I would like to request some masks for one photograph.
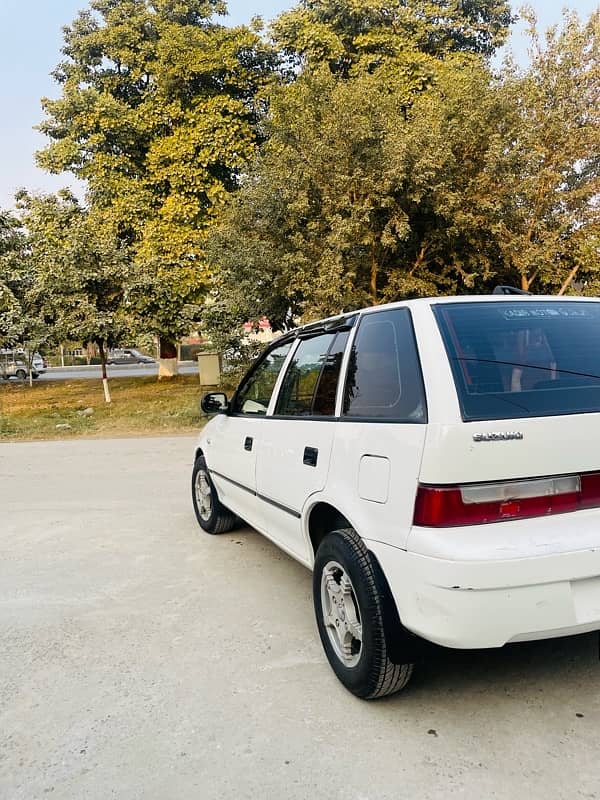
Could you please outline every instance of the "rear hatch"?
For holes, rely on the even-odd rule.
[[[529,298],[496,302],[443,303],[433,307],[452,369],[463,421],[455,424],[430,424],[420,475],[420,484],[415,523],[444,527],[550,515],[600,506],[600,305],[597,301]]]

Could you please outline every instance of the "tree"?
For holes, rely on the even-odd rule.
[[[276,63],[273,52],[256,33],[246,28],[227,28],[212,21],[213,14],[224,14],[226,5],[218,0],[92,0],[89,11],[82,12],[65,31],[64,60],[53,74],[63,90],[60,99],[42,101],[48,118],[39,126],[52,142],[39,155],[39,164],[52,171],[70,170],[87,183],[91,219],[131,248],[135,268],[129,297],[132,309],[161,339],[162,356],[173,355],[173,340],[190,329],[209,286],[204,254],[207,233],[256,148],[266,88]]]
[[[107,350],[120,344],[132,331],[134,320],[128,304],[127,295],[130,278],[130,261],[127,247],[115,238],[109,230],[98,227],[85,208],[70,194],[32,196],[24,192],[17,197],[23,213],[23,223],[27,231],[30,261],[36,273],[35,290],[45,311],[46,322],[52,326],[56,340],[75,339],[85,344],[94,343],[98,348],[101,357],[103,387],[106,401],[111,401],[106,368]]]
[[[498,269],[499,249],[486,229],[486,216],[476,196],[478,178],[485,165],[488,142],[500,112],[489,74],[476,57],[456,55],[439,66],[435,86],[414,95],[410,109],[404,105],[405,92],[393,93],[379,74],[361,76],[344,82],[327,73],[308,73],[273,99],[271,137],[253,174],[233,200],[221,226],[214,231],[211,252],[219,292],[216,307],[207,309],[210,321],[227,306],[239,309],[240,322],[264,312],[278,328],[301,315],[324,316],[368,304],[442,292],[464,291]]]
[[[480,56],[456,51],[435,62],[433,77],[424,90],[411,81],[390,83],[384,69],[351,72],[344,78],[330,69],[308,68],[272,98],[270,138],[256,165],[213,236],[211,251],[217,284],[216,305],[206,313],[210,324],[225,308],[241,322],[265,312],[277,326],[289,325],[294,318],[332,314],[359,306],[421,295],[488,291],[499,282],[564,292],[576,275],[593,293],[599,290],[599,86],[596,12],[584,26],[570,15],[563,31],[550,31],[545,49],[538,44],[531,67],[521,72],[510,66],[496,78]]]
[[[480,191],[487,199],[491,211],[489,225],[499,244],[504,265],[504,282],[521,285],[522,289],[565,293],[574,278],[587,282],[589,291],[600,291],[600,65],[600,10],[596,10],[584,24],[573,14],[566,14],[563,27],[550,29],[543,40],[537,30],[534,16],[530,15],[531,66],[523,71],[509,63],[500,92],[505,113],[491,144],[488,165],[481,178]]]
[[[280,15],[272,25],[272,34],[277,44],[297,63],[310,70],[326,63],[333,74],[343,77],[349,77],[388,66],[388,78],[399,72],[404,81],[411,72],[417,73],[427,61],[427,57],[444,58],[451,52],[467,52],[487,56],[505,41],[510,24],[514,21],[509,3],[504,0],[470,0],[458,3],[452,0],[301,0],[296,7]]]
[[[34,354],[44,346],[52,343],[54,331],[48,315],[45,296],[40,283],[41,274],[33,260],[28,235],[20,219],[12,213],[0,213],[0,346],[13,349],[18,346],[24,350],[27,361],[30,386],[33,382],[32,369]]]
[[[475,157],[466,171],[460,159],[465,134],[456,122],[463,118],[481,154],[489,124],[482,106],[489,109],[490,75],[482,60],[503,42],[512,19],[508,3],[498,0],[464,3],[408,1],[390,4],[381,0],[303,0],[293,9],[280,15],[270,29],[276,46],[292,59],[292,80],[272,95],[269,138],[239,197],[234,198],[221,226],[214,232],[210,249],[216,284],[216,302],[205,311],[205,320],[217,336],[221,319],[252,319],[264,312],[275,326],[288,326],[300,314],[320,315],[400,296],[425,294],[471,284],[478,271],[487,274],[497,254],[492,247],[482,246],[480,215],[474,203],[468,212],[457,197],[461,187],[469,186],[480,163]]]
[[[18,219],[14,214],[1,210],[0,215],[0,346],[4,348],[12,346],[20,341],[24,332],[21,304],[18,297],[24,293],[24,278],[21,268],[24,258],[24,250],[25,238]]]

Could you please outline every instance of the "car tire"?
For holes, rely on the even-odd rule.
[[[192,475],[192,497],[194,510],[200,527],[208,534],[218,534],[228,532],[234,528],[238,518],[222,504],[218,498],[217,493],[211,478],[204,456],[199,456],[195,462]]]
[[[15,372],[15,376],[20,380],[24,380],[27,378],[27,374],[25,370],[20,369]]]
[[[341,529],[328,534],[319,546],[316,556],[313,577],[313,598],[318,630],[328,660],[337,677],[350,692],[362,699],[374,699],[400,691],[410,680],[414,668],[409,647],[403,656],[401,642],[407,634],[392,618],[386,596],[387,587],[377,564],[369,553],[363,541],[353,529]],[[393,661],[390,656],[392,645],[395,652]]]

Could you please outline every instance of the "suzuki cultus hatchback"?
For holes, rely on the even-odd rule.
[[[224,394],[212,393],[202,398],[204,412],[215,414],[198,439],[193,472],[193,502],[200,526],[210,534],[228,531],[240,517],[313,571],[314,606],[319,633],[329,662],[342,683],[358,697],[374,698],[400,690],[409,680],[420,638],[452,648],[491,648],[514,642],[600,630],[600,302],[582,298],[491,296],[417,300],[376,307],[301,327],[273,342],[252,367],[229,402]]]

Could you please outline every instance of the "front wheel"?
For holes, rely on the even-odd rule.
[[[212,534],[218,534],[230,531],[235,525],[237,517],[225,507],[219,500],[204,457],[200,455],[195,462],[192,475],[192,497],[194,510],[200,527],[206,532]]]
[[[25,370],[20,369],[18,370],[17,370],[15,374],[17,378],[21,380],[25,380],[27,378],[27,374]]]
[[[386,607],[383,594],[384,590],[371,557],[363,542],[353,529],[342,529],[326,535],[317,552],[313,577],[313,598],[319,634],[329,663],[344,686],[355,695],[364,699],[373,699],[400,691],[408,682],[414,669],[409,656],[390,659],[390,646],[398,643],[386,641],[386,631],[400,642],[404,634],[402,629],[394,629],[389,618],[385,619]]]

